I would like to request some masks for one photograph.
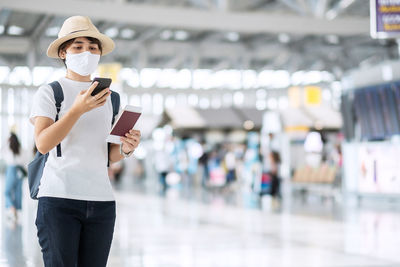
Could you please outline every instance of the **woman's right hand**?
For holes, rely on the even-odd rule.
[[[98,83],[99,82],[95,82],[86,90],[82,90],[77,96],[71,108],[71,111],[77,112],[80,116],[87,112],[93,109],[103,106],[106,102],[107,98],[111,93],[110,89],[108,88],[107,88],[103,90],[99,93],[94,96],[90,95],[96,87]]]

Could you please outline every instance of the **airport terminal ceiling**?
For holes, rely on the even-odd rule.
[[[64,1],[37,0],[39,1],[2,0],[0,7],[0,66],[49,66],[60,67],[59,62],[46,57],[45,51],[49,43],[55,38],[62,23],[66,17],[76,14],[89,15],[100,30],[116,40],[117,49],[110,55],[105,57],[103,62],[121,62],[123,67],[140,69],[147,68],[176,69],[209,69],[216,71],[225,69],[254,70],[286,70],[292,73],[303,70],[329,71],[338,81],[346,71],[365,65],[373,65],[379,62],[398,57],[397,42],[389,40],[373,40],[369,35],[369,0],[323,0],[319,1],[291,0],[153,0],[91,1],[80,0]]]

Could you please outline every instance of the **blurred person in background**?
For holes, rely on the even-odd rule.
[[[203,152],[199,159],[198,160],[200,166],[202,166],[202,171],[201,184],[203,188],[206,187],[207,182],[209,179],[209,172],[208,163],[210,151],[207,151],[205,142],[202,143],[203,148]]]
[[[7,217],[13,221],[13,222],[17,222],[18,214],[22,208],[22,187],[23,179],[26,175],[26,167],[29,155],[24,151],[22,149],[20,143],[16,134],[12,132],[8,140],[8,146],[4,147],[2,154],[7,165],[5,183],[5,205],[7,209]]]
[[[159,176],[159,180],[161,187],[161,193],[165,193],[167,189],[168,185],[167,184],[166,178],[168,174],[171,170],[172,165],[170,153],[167,150],[167,146],[165,143],[162,148],[160,150],[156,150],[154,156],[154,166]]]
[[[246,146],[243,158],[244,166],[243,175],[244,181],[248,186],[253,187],[253,185],[258,183],[259,177],[263,176],[262,175],[263,168],[262,163],[262,156],[260,152],[259,154],[259,150],[258,147],[253,144],[254,145],[246,145]]]
[[[215,186],[222,186],[226,185],[226,173],[223,164],[223,159],[224,154],[221,153],[221,147],[223,147],[219,144],[216,144],[214,148],[211,151],[208,159],[209,179],[208,183],[207,185],[212,187]]]
[[[278,200],[280,197],[280,170],[281,158],[279,152],[275,151],[271,151],[269,155],[270,166],[270,170],[269,173],[271,177],[271,192],[270,192],[273,199]]]
[[[186,138],[188,137],[181,138],[183,139],[177,138],[175,139],[173,145],[172,153],[171,153],[173,160],[174,170],[180,177],[181,184],[187,193],[191,185],[191,177],[189,173],[189,167],[190,161],[186,145]]]
[[[47,51],[49,57],[62,60],[66,67],[66,75],[58,80],[62,88],[64,99],[61,106],[60,119],[55,121],[57,113],[53,91],[50,85],[42,85],[37,91],[33,100],[30,120],[34,127],[36,145],[41,154],[49,153],[40,183],[38,195],[39,200],[36,221],[38,239],[42,250],[45,267],[56,266],[106,267],[113,236],[116,216],[116,204],[107,169],[107,163],[117,162],[131,155],[140,143],[140,131],[131,130],[120,138],[121,144],[107,144],[106,139],[110,132],[113,113],[110,88],[106,88],[98,94],[91,95],[98,83],[91,80],[91,75],[97,68],[100,57],[111,52],[114,48],[114,42],[107,36],[99,32],[88,17],[74,16],[65,20],[55,41],[50,44]],[[57,148],[61,143],[61,151]]]
[[[199,142],[196,139],[192,138],[187,138],[185,141],[185,148],[187,156],[188,162],[187,175],[188,177],[189,187],[192,188],[195,186],[196,175],[198,170],[199,160],[203,153],[203,148]]]
[[[228,147],[227,151],[224,158],[225,166],[227,171],[226,178],[227,184],[228,184],[236,180],[236,176],[235,172],[236,166],[236,157],[234,152],[233,151],[232,147]]]

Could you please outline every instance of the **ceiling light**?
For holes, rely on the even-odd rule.
[[[134,30],[127,28],[126,28],[122,30],[120,34],[122,38],[127,39],[131,39],[135,36],[136,32]]]
[[[325,37],[327,42],[331,44],[339,44],[339,40],[340,41],[338,36],[336,35],[328,35]]]
[[[202,97],[201,99],[200,97],[199,103],[199,107],[202,109],[208,109],[210,106],[210,100],[208,98],[204,97]]]
[[[163,40],[168,40],[172,38],[173,34],[171,30],[165,30],[161,32],[160,37]]]
[[[107,28],[109,29],[105,30],[105,34],[109,37],[111,38],[115,38],[118,35],[119,31],[116,27],[110,27],[112,28]]]
[[[11,35],[22,35],[24,31],[24,29],[20,27],[14,25],[10,25],[12,26],[9,26],[8,30],[8,34]]]
[[[243,124],[244,129],[247,130],[252,130],[254,127],[255,126],[253,121],[249,120],[246,120]]]
[[[256,109],[259,110],[265,110],[267,107],[267,102],[264,100],[257,100],[256,103]]]
[[[274,110],[278,108],[278,100],[275,98],[269,98],[267,101],[267,108],[271,110]]]
[[[244,94],[241,92],[236,92],[233,96],[233,101],[235,106],[239,106],[243,105],[244,99]]]
[[[53,37],[57,36],[60,29],[60,27],[56,26],[55,27],[51,27],[46,29],[46,33],[45,31],[46,36]]]
[[[329,101],[332,99],[332,93],[329,89],[325,89],[324,91],[323,89],[322,95],[323,99]]]
[[[279,42],[284,43],[289,43],[291,38],[290,37],[288,34],[282,33],[278,35],[278,38]]]
[[[328,20],[333,20],[338,14],[336,10],[330,10],[325,14],[327,15],[325,15]]]
[[[235,32],[230,32],[228,33],[227,33],[225,37],[226,37],[226,39],[232,42],[236,42],[239,41],[240,37],[239,33]]]
[[[264,89],[260,89],[256,91],[257,100],[258,99],[265,99],[267,95],[267,91]]]
[[[180,41],[184,41],[188,39],[189,37],[189,33],[185,31],[176,31],[174,36],[176,40]]]

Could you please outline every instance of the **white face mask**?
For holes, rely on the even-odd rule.
[[[101,56],[97,54],[93,54],[88,51],[87,51],[77,54],[71,54],[67,53],[66,56],[66,61],[65,61],[67,68],[78,74],[82,76],[86,76],[91,74],[96,70],[100,57]]]

